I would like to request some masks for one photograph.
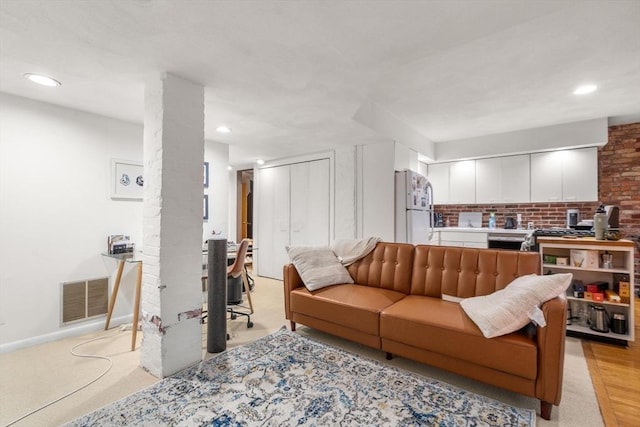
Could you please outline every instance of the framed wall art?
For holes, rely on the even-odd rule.
[[[209,162],[204,162],[204,174],[203,178],[204,188],[208,188],[209,184]]]
[[[144,170],[142,163],[128,160],[112,159],[111,164],[112,173],[111,176],[111,199],[120,199],[143,200]]]
[[[208,212],[208,195],[206,194],[204,195],[203,206],[203,220],[208,220],[209,213]]]

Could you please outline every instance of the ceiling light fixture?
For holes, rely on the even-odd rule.
[[[230,172],[231,171],[233,170],[233,167],[229,165],[227,168]]]
[[[573,94],[578,95],[582,95],[591,93],[596,91],[597,90],[597,86],[592,84],[586,84],[588,85],[583,85],[576,88]]]
[[[50,87],[54,87],[61,86],[60,82],[50,77],[42,75],[31,73],[25,73],[24,77],[35,83],[46,86]]]
[[[256,163],[259,165],[263,165],[265,163],[264,160],[260,159],[256,160]]]
[[[230,133],[231,131],[232,130],[228,127],[223,125],[216,127],[216,131],[222,133]]]

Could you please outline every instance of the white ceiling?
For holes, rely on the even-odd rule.
[[[0,5],[0,91],[138,123],[143,122],[145,81],[167,71],[205,86],[206,138],[230,144],[231,164],[244,165],[258,158],[271,159],[350,145],[386,140],[383,136],[353,118],[362,105],[372,102],[395,119],[395,124],[437,143],[466,138],[590,119],[640,114],[640,0],[586,1],[537,0],[447,1],[358,1],[76,0],[1,0]],[[64,83],[56,89],[35,86],[21,77],[28,72],[45,73]],[[596,93],[579,98],[571,93],[577,85],[589,82],[600,86]],[[231,134],[217,134],[214,127],[223,123],[234,129]]]

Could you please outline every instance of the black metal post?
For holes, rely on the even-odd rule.
[[[227,240],[223,238],[213,238],[208,240],[208,293],[207,336],[207,352],[212,353],[218,353],[226,350],[226,313],[227,291]]]

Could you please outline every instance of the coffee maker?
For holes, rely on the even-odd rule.
[[[576,227],[580,221],[580,215],[579,210],[575,209],[568,209],[567,212],[566,223],[567,228],[576,228]]]
[[[443,213],[437,212],[439,213],[435,213],[435,227],[444,227],[444,218]]]
[[[619,207],[612,205],[605,205],[604,207],[607,220],[607,229],[611,231],[619,231]]]

